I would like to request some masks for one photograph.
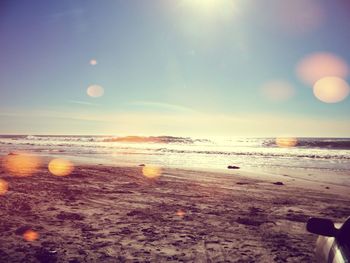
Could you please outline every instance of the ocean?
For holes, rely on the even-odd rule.
[[[7,154],[11,152],[24,152],[39,155],[59,156],[69,158],[81,158],[92,163],[103,163],[121,165],[129,165],[150,164],[175,168],[204,169],[226,169],[228,165],[234,165],[247,169],[296,168],[315,169],[350,172],[350,138],[294,138],[292,145],[279,145],[275,138],[245,138],[241,137],[227,138],[199,138],[166,136],[144,137],[130,136],[126,137],[108,136],[74,136],[0,135],[0,154]]]

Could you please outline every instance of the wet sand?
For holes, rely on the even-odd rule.
[[[11,176],[4,170],[0,170],[0,178],[9,182],[9,191],[0,197],[1,234],[0,239],[0,262],[189,262],[314,262],[313,249],[317,237],[305,231],[305,222],[309,216],[326,217],[340,221],[350,215],[350,197],[341,191],[334,191],[323,186],[312,187],[281,175],[282,185],[274,184],[274,178],[264,178],[245,173],[239,170],[225,173],[204,172],[175,169],[163,169],[162,174],[158,179],[150,179],[143,176],[141,167],[114,167],[102,165],[81,165],[75,167],[73,173],[66,177],[59,177],[51,175],[46,167],[41,167],[33,176],[20,178]],[[23,239],[22,232],[27,229],[31,229],[39,234],[39,238],[31,242]]]

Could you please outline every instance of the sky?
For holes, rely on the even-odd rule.
[[[349,74],[350,4],[348,0],[162,0],[103,0],[63,0],[57,1],[35,0],[2,0],[0,4],[0,134],[151,135],[176,135],[202,137],[209,136],[300,136],[323,137],[350,137],[350,117]]]

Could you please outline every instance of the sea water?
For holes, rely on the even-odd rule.
[[[276,142],[276,138],[245,138],[241,137],[227,138],[199,138],[165,136],[151,137],[88,136],[46,136],[24,135],[0,135],[0,153],[4,155],[13,152],[23,152],[40,155],[61,156],[87,159],[93,163],[123,164],[127,165],[150,164],[169,167],[205,169],[225,169],[229,165],[233,165],[248,169],[281,168],[297,168],[331,170],[350,172],[350,138],[296,138],[296,144],[291,147],[280,147]]]

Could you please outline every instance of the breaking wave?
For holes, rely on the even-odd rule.
[[[297,143],[294,147],[301,148],[309,148],[328,149],[337,149],[350,150],[350,139],[346,138],[297,138]],[[276,145],[275,139],[266,139],[266,140],[263,144],[264,146],[269,147],[278,147],[277,143]]]

